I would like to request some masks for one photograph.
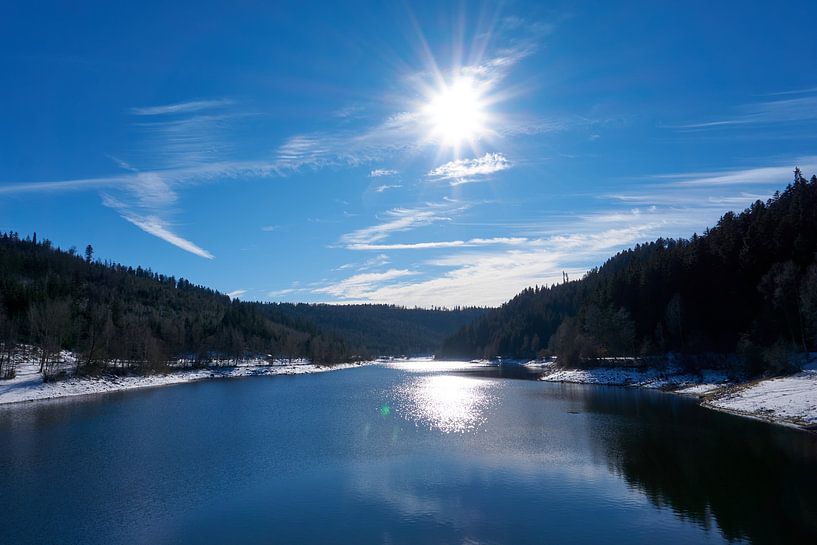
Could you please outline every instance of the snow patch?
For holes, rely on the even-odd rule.
[[[52,382],[44,382],[39,369],[39,364],[30,351],[25,351],[16,357],[16,376],[12,379],[0,380],[0,404],[4,404],[103,393],[184,383],[213,378],[225,378],[255,376],[290,375],[314,373],[354,368],[376,362],[349,363],[326,366],[315,365],[306,360],[277,360],[271,363],[261,358],[218,361],[217,365],[204,368],[190,369],[183,359],[172,366],[179,368],[167,373],[147,375],[128,375],[122,376],[110,374],[92,377],[72,377]],[[60,364],[67,372],[72,373],[76,365],[76,357],[68,351],[60,354]]]
[[[587,369],[557,369],[553,363],[535,363],[545,371],[540,380],[551,382],[563,382],[588,384],[630,386],[665,390],[701,398],[704,407],[744,416],[759,418],[773,422],[808,427],[817,426],[817,356],[812,354],[800,373],[786,377],[772,378],[742,383],[731,380],[723,370],[704,370],[697,374],[685,373],[680,368],[671,365],[664,369],[637,369],[626,367],[603,367]]]
[[[727,389],[702,403],[708,407],[747,416],[752,416],[769,420],[807,426],[817,425],[817,366],[811,364],[795,375],[763,380],[743,386]]]

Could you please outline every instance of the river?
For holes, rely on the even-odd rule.
[[[817,543],[817,435],[702,409],[692,400],[665,393],[628,388],[542,383],[527,369],[451,363],[408,362],[312,375],[213,380],[155,389],[0,407],[0,543],[198,544],[203,543],[359,544],[724,543]]]

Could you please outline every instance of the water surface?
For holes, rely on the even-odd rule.
[[[415,363],[372,367],[314,375],[221,380],[80,399],[10,406],[0,409],[0,543],[386,543],[390,544],[679,543],[817,543],[817,436],[701,409],[693,401],[662,393],[633,389],[534,382],[525,368],[493,368],[463,364]]]

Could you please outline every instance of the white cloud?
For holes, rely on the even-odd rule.
[[[343,280],[335,284],[315,289],[314,292],[327,294],[336,297],[346,299],[358,299],[365,298],[367,294],[377,287],[396,279],[418,274],[416,272],[404,269],[390,269],[386,271],[378,273],[363,273],[354,275]]]
[[[238,289],[227,293],[226,295],[232,299],[233,299],[237,298],[246,293],[247,293],[247,289]]]
[[[142,116],[167,115],[170,114],[187,113],[226,106],[233,104],[232,100],[224,99],[217,100],[208,100],[190,101],[164,105],[144,107],[137,107],[131,108],[131,113]]]
[[[396,244],[353,244],[348,246],[348,249],[357,250],[371,250],[378,251],[401,250],[435,249],[448,248],[464,248],[481,246],[504,245],[521,245],[529,240],[523,237],[494,237],[492,238],[474,238],[466,240],[439,241]]]
[[[357,230],[342,236],[340,240],[343,245],[350,246],[374,243],[387,238],[393,233],[406,231],[444,221],[450,221],[449,213],[451,209],[442,205],[430,205],[425,208],[408,209],[404,208],[396,208],[386,212],[387,220],[379,224]]]
[[[375,192],[381,193],[389,189],[394,189],[402,187],[402,185],[396,184],[391,185],[385,184],[379,186],[375,188]]]
[[[347,263],[333,269],[337,271],[340,270],[355,269],[359,271],[367,270],[383,266],[391,262],[390,258],[385,254],[379,254],[379,255],[366,260],[361,263]]]
[[[140,205],[147,208],[158,208],[167,206],[174,203],[178,197],[170,185],[159,173],[153,172],[138,172],[130,181],[128,187],[136,196]]]
[[[661,237],[686,237],[711,225],[727,210],[741,209],[763,195],[743,192],[725,194],[719,186],[679,188],[672,186],[658,186],[653,195],[638,195],[637,206],[619,207],[581,215],[566,215],[507,225],[525,235],[427,243],[399,244],[362,244],[355,249],[383,250],[448,248],[454,252],[411,265],[416,275],[393,278],[383,281],[370,277],[364,282],[340,280],[321,289],[320,293],[333,295],[339,302],[360,302],[387,303],[415,306],[499,305],[523,289],[535,284],[544,285],[560,282],[563,269],[573,278],[579,278],[587,269],[599,265],[616,252]],[[686,199],[675,202],[676,197]]]
[[[156,215],[151,214],[145,215],[134,211],[126,204],[109,195],[103,195],[103,204],[108,207],[116,210],[123,219],[136,226],[145,232],[163,240],[183,250],[207,259],[215,259],[211,253],[190,241],[173,232],[169,223],[164,219]]]
[[[284,289],[269,291],[266,296],[273,298],[291,294],[301,291],[301,288],[286,288]]]
[[[436,265],[451,269],[444,273],[422,280],[406,280],[399,277],[389,278],[387,283],[376,277],[361,281],[352,277],[315,291],[333,296],[341,301],[350,300],[361,302],[386,303],[410,306],[439,306],[476,305],[495,306],[507,300],[521,290],[537,282],[541,284],[561,277],[562,265],[560,261],[561,256],[541,250],[524,252],[501,252],[486,254],[467,254],[450,257],[448,262],[440,261]]]
[[[535,284],[546,285],[561,281],[562,271],[567,271],[572,278],[579,278],[589,267],[589,263],[597,263],[614,250],[644,239],[651,228],[645,226],[628,229],[616,229],[587,236],[567,235],[530,241],[519,249],[475,253],[465,252],[450,255],[428,262],[430,266],[449,269],[445,272],[422,280],[402,279],[400,275],[383,279],[373,276],[361,280],[354,276],[314,291],[331,295],[341,300],[352,300],[360,302],[385,303],[424,307],[470,305],[496,306],[506,301],[522,290]]]
[[[371,170],[369,177],[386,177],[393,176],[398,174],[398,170],[379,168]]]
[[[448,162],[431,170],[427,175],[432,178],[445,180],[449,180],[452,185],[457,185],[477,180],[474,178],[482,178],[491,174],[510,168],[511,165],[505,156],[500,153],[485,153],[483,156],[471,159],[460,159]]]
[[[673,180],[672,185],[687,187],[696,186],[756,185],[768,185],[781,186],[792,181],[794,166],[798,164],[806,176],[813,172],[817,172],[817,156],[808,156],[797,159],[789,163],[776,166],[770,166],[740,169],[733,169],[715,172],[683,173],[664,175],[659,178]]]
[[[172,232],[167,224],[163,219],[156,216],[146,216],[144,217],[128,213],[121,214],[124,219],[138,227],[144,231],[161,239],[181,249],[201,257],[208,259],[215,259],[211,253],[192,242]]]

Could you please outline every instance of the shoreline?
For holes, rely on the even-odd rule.
[[[122,375],[106,374],[88,377],[72,377],[51,382],[44,382],[34,361],[18,362],[17,367],[17,377],[0,381],[0,408],[23,403],[70,398],[151,388],[218,379],[241,378],[259,376],[285,376],[320,373],[355,368],[376,363],[372,361],[353,363],[344,363],[328,366],[322,366],[303,361],[297,361],[290,363],[260,363],[256,360],[237,362],[233,365],[215,366],[196,369],[186,368],[159,374],[141,375]]]
[[[717,370],[702,370],[699,374],[685,373],[679,368],[671,366],[661,369],[637,369],[629,367],[600,367],[584,369],[558,369],[553,362],[514,362],[542,372],[538,380],[544,382],[645,388],[695,398],[699,405],[707,409],[811,432],[817,432],[817,357],[793,375],[740,382],[729,378],[726,372]],[[0,408],[22,403],[70,398],[190,383],[206,380],[266,376],[282,376],[319,373],[349,369],[390,361],[386,359],[322,366],[302,360],[268,362],[257,359],[234,361],[199,369],[183,368],[159,374],[145,375],[105,375],[86,377],[72,377],[52,382],[43,382],[35,360],[17,361],[17,376],[13,379],[0,381]],[[63,358],[67,366],[74,364],[69,353]]]
[[[566,369],[556,369],[552,363],[543,364],[532,362],[524,365],[536,368],[542,368],[543,374],[538,380],[549,382],[606,385],[652,389],[695,398],[703,408],[811,432],[817,431],[817,362],[812,361],[797,373],[788,376],[767,378],[748,381],[737,381],[728,378],[725,372],[714,370],[703,370],[700,375],[685,373],[678,368],[669,367],[663,370],[653,369],[642,370],[620,367],[601,367],[578,370]]]

